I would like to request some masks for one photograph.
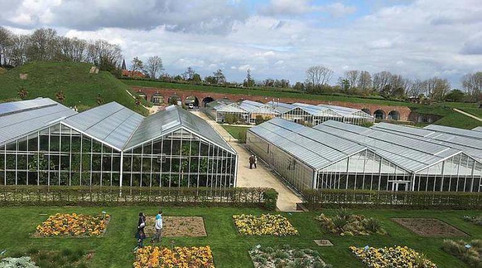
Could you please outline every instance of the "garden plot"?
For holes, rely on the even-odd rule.
[[[174,247],[173,249],[147,246],[146,247],[137,249],[136,254],[135,261],[133,264],[133,268],[143,268],[148,267],[152,268],[169,267],[178,267],[201,268],[215,268],[212,252],[210,246],[200,247]]]
[[[263,214],[259,216],[253,215],[247,215],[243,214],[241,215],[233,215],[235,225],[238,229],[239,233],[245,235],[270,235],[277,236],[298,235],[298,231],[293,227],[286,217],[279,215]]]
[[[36,231],[33,236],[36,237],[53,237],[58,236],[81,237],[102,236],[105,232],[111,216],[107,214],[99,215],[77,214],[76,213],[68,214],[57,213],[57,214],[49,216],[48,219],[36,227]]]
[[[436,268],[437,266],[432,262],[414,250],[405,246],[377,248],[367,246],[359,248],[353,246],[349,248],[356,256],[359,259],[368,267],[373,268],[384,268],[401,267],[424,268]]]
[[[194,217],[172,216],[163,216],[163,222],[162,237],[203,237],[207,236],[203,219],[202,217]],[[146,226],[145,231],[147,236],[152,236],[155,232],[155,216],[147,216],[146,219]]]
[[[40,250],[33,248],[21,253],[16,251],[12,254],[14,257],[5,258],[0,261],[0,267],[17,267],[30,268],[57,267],[61,268],[74,267],[88,267],[90,262],[94,255],[93,251],[87,252],[79,249],[75,250],[71,250],[67,248],[60,250],[61,251]]]
[[[331,267],[331,265],[327,265],[320,257],[319,252],[309,249],[292,249],[289,245],[285,245],[279,248],[257,246],[248,252],[253,262],[254,268],[265,268],[288,267],[295,267],[318,268]]]
[[[413,232],[421,236],[426,237],[456,237],[467,236],[467,234],[453,226],[446,223],[440,220],[433,218],[392,218],[393,221],[399,224]]]
[[[351,236],[356,235],[367,235],[376,234],[385,235],[386,231],[382,227],[380,223],[377,219],[373,218],[367,218],[362,215],[351,214],[344,210],[340,210],[336,215],[332,217],[328,217],[323,214],[316,218],[320,223],[323,229],[331,233],[343,236],[347,235]]]

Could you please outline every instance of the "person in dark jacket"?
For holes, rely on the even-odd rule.
[[[255,156],[253,155],[252,154],[249,158],[249,164],[251,170],[254,164],[255,166]]]
[[[135,236],[137,240],[137,248],[142,248],[143,246],[143,241],[146,237],[144,230],[146,223],[146,219],[145,215],[141,212],[140,211],[139,216],[137,228],[136,236]]]

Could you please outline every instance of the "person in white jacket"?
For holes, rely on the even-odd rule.
[[[161,241],[162,232],[163,224],[162,211],[161,209],[157,215],[156,214],[155,221],[155,226],[156,232],[152,239],[151,238],[151,242],[155,242],[156,241],[160,243]]]

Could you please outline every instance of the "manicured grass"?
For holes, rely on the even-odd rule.
[[[241,140],[244,138],[242,137],[246,138],[246,134],[247,130],[251,127],[240,126],[228,125],[221,125],[228,133],[236,139]]]
[[[338,267],[363,267],[362,263],[353,256],[348,247],[352,245],[359,247],[367,245],[377,247],[400,245],[406,245],[427,256],[440,267],[465,267],[461,261],[445,252],[441,249],[443,238],[421,238],[389,219],[393,217],[434,217],[453,225],[470,235],[472,239],[482,239],[482,228],[461,218],[465,215],[477,216],[481,211],[417,211],[395,210],[350,210],[351,212],[379,219],[389,235],[354,236],[339,236],[323,232],[315,218],[320,213],[282,213],[299,232],[299,236],[278,237],[266,236],[243,236],[238,234],[233,222],[232,214],[261,214],[267,212],[257,209],[227,208],[165,208],[163,210],[166,216],[176,215],[181,216],[203,216],[208,237],[163,239],[162,246],[168,246],[172,240],[177,246],[212,246],[216,267],[253,267],[247,251],[255,245],[272,246],[289,244],[294,248],[310,248],[318,251],[326,262]],[[134,259],[132,251],[135,245],[134,235],[139,211],[154,215],[158,207],[109,207],[105,208],[69,207],[3,207],[0,211],[0,251],[7,248],[7,255],[26,251],[32,248],[43,250],[78,249],[95,251],[93,259],[88,263],[90,267],[131,267]],[[104,237],[82,238],[30,238],[36,227],[50,215],[58,212],[67,213],[85,213],[96,214],[103,210],[113,216]],[[332,240],[334,247],[317,247],[312,240],[321,238]],[[335,210],[324,210],[325,215],[331,216],[335,214]]]
[[[434,124],[447,126],[460,128],[471,129],[478,126],[482,126],[482,122],[454,111],[453,108],[457,108],[473,114],[478,115],[478,111],[477,104],[473,103],[451,103],[447,102],[442,104],[436,104],[425,106],[420,105],[411,108],[415,111],[420,114],[430,114],[442,116],[443,117],[434,123]]]
[[[47,97],[57,101],[56,93],[63,89],[65,97],[64,105],[69,106],[77,106],[79,110],[83,110],[97,106],[97,98],[99,93],[104,103],[115,101],[131,109],[143,114],[147,114],[147,111],[142,107],[135,104],[135,100],[125,91],[131,89],[108,72],[100,72],[97,74],[90,74],[89,71],[92,65],[87,63],[57,62],[33,62],[8,71],[4,74],[0,74],[0,101],[6,101],[14,99],[19,100],[18,91],[21,87],[25,88],[28,92],[27,99],[31,99],[39,97]],[[21,80],[18,75],[22,73],[28,74],[27,80]]]

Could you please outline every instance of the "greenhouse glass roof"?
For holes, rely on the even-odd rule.
[[[119,150],[123,148],[139,124],[143,121],[144,117],[129,109],[115,102],[112,102],[107,104],[91,109],[68,118],[62,121],[64,124],[89,135]]]
[[[34,132],[40,129],[48,126],[66,117],[77,114],[77,112],[54,101],[46,98],[39,98],[31,100],[4,103],[0,104],[0,144],[3,144],[7,142]]]
[[[475,131],[482,132],[482,126],[478,126],[480,127],[475,127],[475,128],[471,130]]]
[[[252,128],[249,130],[285,151],[301,160],[303,162],[315,169],[321,169],[337,162],[351,155],[364,150],[366,147],[355,142],[332,135],[328,133],[324,133],[284,119],[276,118]]]
[[[468,155],[482,162],[482,140],[478,140],[461,136],[450,134],[432,131],[425,129],[418,128],[398,125],[386,123],[379,123],[374,126],[371,129],[378,131],[382,131],[389,132],[410,137],[427,141],[463,151]]]
[[[293,105],[314,116],[321,116],[319,117],[325,116],[336,117],[340,117],[342,116],[331,109],[327,107],[325,107],[313,105],[302,103],[293,103]]]
[[[276,110],[271,107],[271,106],[266,104],[248,100],[243,100],[239,105],[240,108],[248,112],[249,113],[256,113],[273,114],[277,114]]]
[[[328,121],[314,127],[314,128],[323,132],[331,133],[338,136],[363,144],[388,160],[396,164],[404,169],[414,173],[462,152],[461,150],[454,149],[446,146],[397,134],[369,129],[359,126],[351,125],[335,121]]]
[[[120,151],[135,147],[178,129],[183,128],[220,147],[236,154],[233,148],[203,119],[177,106],[170,106],[164,111],[145,117],[117,103],[113,102],[96,107],[81,113],[76,112],[50,99],[36,99],[32,100],[0,104],[0,145],[38,131],[58,122],[87,135]]]
[[[431,130],[437,132],[446,133],[469,138],[478,139],[482,139],[482,132],[478,131],[462,129],[438,125],[433,125],[433,124],[425,127],[424,129]]]

